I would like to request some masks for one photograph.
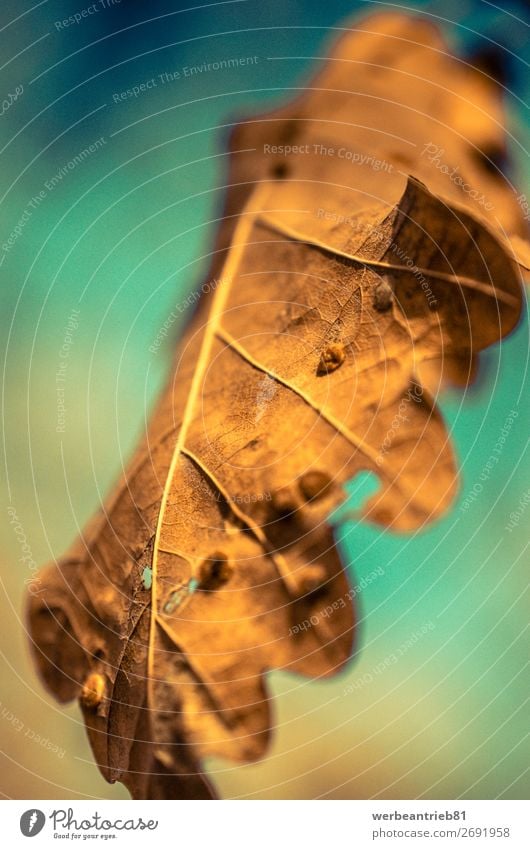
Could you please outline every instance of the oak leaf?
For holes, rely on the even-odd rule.
[[[404,532],[422,528],[446,511],[458,488],[455,459],[436,399],[442,379],[465,384],[472,379],[477,352],[508,334],[520,315],[521,290],[516,262],[524,234],[521,212],[503,178],[484,163],[503,143],[496,85],[449,55],[436,30],[419,19],[384,15],[370,18],[343,37],[321,73],[300,97],[280,110],[244,122],[233,132],[230,188],[211,277],[218,282],[202,301],[178,348],[173,376],[153,415],[148,432],[111,499],[67,555],[41,573],[29,599],[29,620],[36,661],[46,684],[62,702],[79,696],[95,757],[107,781],[123,780],[135,798],[203,798],[213,794],[200,763],[211,754],[245,762],[265,753],[273,723],[264,674],[273,667],[320,678],[336,673],[351,657],[355,621],[347,579],[335,548],[329,515],[345,499],[344,483],[364,472],[376,477],[379,488],[360,508],[363,519]],[[334,614],[324,618],[318,612],[331,603]],[[443,152],[435,161],[433,145]]]

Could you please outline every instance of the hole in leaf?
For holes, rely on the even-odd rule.
[[[299,487],[301,494],[306,501],[316,500],[324,496],[331,483],[331,477],[326,473],[318,470],[314,470],[306,473],[300,478]]]
[[[213,591],[218,589],[229,580],[233,572],[233,567],[225,554],[216,552],[202,562],[199,572],[200,590]]]
[[[274,178],[279,180],[284,179],[289,175],[289,167],[286,163],[280,162],[274,165],[271,170],[271,173]]]

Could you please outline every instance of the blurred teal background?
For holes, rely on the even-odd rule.
[[[198,285],[206,271],[221,204],[226,165],[225,141],[231,121],[289,98],[289,86],[301,86],[349,14],[400,9],[398,4],[329,0],[325,4],[250,0],[212,4],[187,11],[184,3],[97,2],[79,23],[60,23],[90,5],[46,0],[35,5],[4,1],[0,14],[2,114],[0,118],[2,419],[3,429],[0,743],[2,751],[1,793],[12,798],[128,797],[122,787],[107,785],[94,767],[76,706],[60,709],[42,689],[29,662],[21,614],[24,585],[39,564],[61,553],[109,490],[130,453],[167,374],[178,321],[157,353],[149,351],[168,315]],[[447,392],[442,404],[462,468],[461,497],[448,517],[429,532],[401,540],[355,526],[342,527],[342,547],[356,585],[373,573],[377,576],[357,593],[362,625],[358,657],[342,677],[322,684],[279,673],[271,676],[279,728],[269,758],[251,767],[213,762],[216,783],[224,797],[287,798],[522,798],[528,794],[527,697],[527,512],[512,529],[509,518],[528,494],[527,328],[523,326],[483,358],[481,381],[468,393]],[[525,157],[529,14],[522,3],[440,2],[407,4],[439,22],[454,49],[476,51],[498,47],[507,64],[507,106],[513,158],[511,178],[524,192],[529,167]],[[258,63],[185,77],[183,68],[242,56],[259,56]],[[494,471],[482,472],[511,410],[517,411]],[[121,101],[118,95],[153,78],[158,85]],[[483,487],[475,501],[468,498],[476,484]],[[159,74],[181,74],[162,85]]]

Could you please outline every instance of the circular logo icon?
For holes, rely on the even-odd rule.
[[[46,819],[45,815],[41,810],[35,809],[31,809],[23,813],[20,819],[20,829],[23,835],[27,837],[33,837],[40,833],[45,824]]]

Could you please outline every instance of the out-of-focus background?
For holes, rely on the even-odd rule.
[[[22,616],[24,588],[37,566],[62,552],[111,487],[131,451],[168,372],[173,341],[186,317],[185,301],[207,270],[226,167],[225,139],[232,121],[293,96],[350,15],[402,8],[385,2],[228,0],[218,3],[42,0],[36,4],[3,0],[0,16],[0,193],[0,267],[3,451],[0,504],[1,616],[0,641],[0,791],[5,798],[127,798],[122,785],[108,786],[94,767],[77,706],[59,707],[43,690],[30,664]],[[428,533],[400,539],[345,525],[341,543],[357,593],[361,622],[358,657],[341,677],[321,684],[277,672],[269,680],[276,697],[277,732],[269,757],[260,764],[239,767],[217,761],[211,765],[218,788],[225,797],[284,798],[523,798],[528,792],[525,695],[526,629],[525,531],[530,517],[526,449],[529,410],[525,403],[528,338],[523,324],[509,339],[483,357],[479,384],[467,393],[448,392],[441,402],[463,470],[461,496],[448,517]],[[403,11],[419,11],[440,24],[454,50],[495,54],[504,62],[512,181],[525,191],[529,41],[526,3],[441,0],[407,3]],[[257,61],[219,70],[189,70],[227,58],[257,57]],[[162,347],[153,344],[172,311],[177,317]],[[486,465],[499,438],[503,446],[494,469]],[[137,96],[125,93],[145,84]]]

